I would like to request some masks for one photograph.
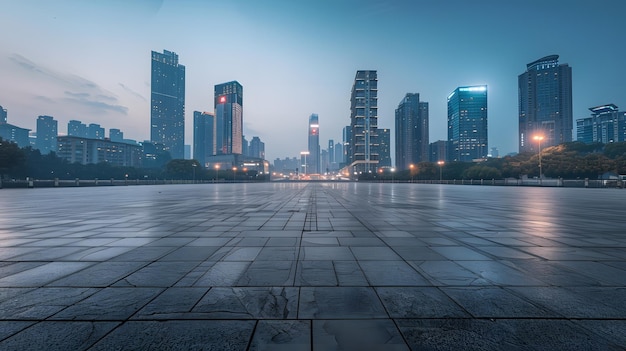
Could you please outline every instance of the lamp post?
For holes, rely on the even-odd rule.
[[[441,160],[436,163],[439,165],[440,170],[439,174],[440,172],[440,178],[439,180],[441,185],[442,181],[442,168],[445,162]]]
[[[220,166],[221,165],[217,164],[214,166],[216,173],[215,182],[219,181],[218,180],[218,173]]]
[[[534,140],[538,142],[538,147],[539,167],[539,181],[541,185],[542,177],[542,163],[541,146],[541,142],[544,138],[544,136],[542,135],[535,135],[533,138]]]
[[[193,177],[193,184],[195,184],[195,170],[197,166],[197,164],[196,163],[192,163]]]
[[[235,182],[236,176],[237,167],[234,167],[232,168],[233,172],[233,183]]]
[[[391,170],[392,179],[392,183],[394,183],[394,178],[395,168],[391,168],[390,172]]]
[[[305,177],[307,173],[307,162],[306,157],[311,153],[308,151],[304,151],[300,152],[301,156],[304,156],[303,173]]]
[[[411,178],[411,183],[413,183],[414,171],[415,166],[412,164],[409,165]]]

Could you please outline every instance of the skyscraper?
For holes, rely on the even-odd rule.
[[[613,104],[609,104],[600,106],[589,108],[592,113],[591,117],[581,119],[577,119],[577,140],[586,143],[592,143],[597,142],[605,144],[616,142],[622,142],[626,141],[626,113],[620,112],[617,106]]]
[[[194,128],[193,139],[193,158],[199,162],[204,168],[206,165],[207,157],[214,155],[214,123],[215,117],[212,113],[195,111],[193,113]]]
[[[329,161],[330,164],[335,163],[335,157],[334,146],[335,144],[333,139],[329,139],[328,143],[328,147]]]
[[[351,131],[350,152],[350,170],[353,174],[366,173],[376,173],[379,160],[377,126],[378,113],[377,104],[377,71],[373,70],[359,70],[356,74],[351,94],[351,122],[350,127]]]
[[[459,87],[449,95],[447,99],[448,111],[448,140],[450,143],[450,161],[456,161],[469,162],[475,159],[482,159],[487,157],[488,151],[487,97],[487,85],[473,86]]]
[[[87,126],[81,122],[76,120],[71,120],[68,122],[68,126],[67,128],[68,132],[68,136],[74,136],[83,138],[87,138]]]
[[[249,146],[249,156],[252,157],[256,158],[265,159],[265,143],[262,142],[258,136],[254,136],[251,140]]]
[[[396,132],[395,144],[396,168],[403,170],[409,169],[411,164],[416,164],[420,162],[425,162],[429,160],[429,117],[428,102],[419,102],[419,94],[415,93],[407,93],[395,111],[395,134]]]
[[[57,147],[58,126],[58,122],[54,118],[50,116],[39,116],[37,120],[37,131],[36,146],[42,154],[47,154],[52,151],[56,151]]]
[[[522,73],[518,78],[519,104],[519,152],[537,152],[539,144],[532,139],[537,135],[542,135],[542,146],[552,146],[572,141],[573,118],[572,109],[572,69],[566,64],[558,64],[559,55],[550,55],[528,64],[526,72]]]
[[[215,138],[217,155],[228,154],[243,154],[243,87],[236,81],[232,81],[214,86],[214,96],[216,133]]]
[[[392,165],[390,152],[391,150],[391,133],[390,129],[378,129],[379,141],[379,167],[391,167]]]
[[[307,163],[306,167],[307,173],[314,174],[320,174],[320,155],[319,132],[319,118],[317,114],[311,114],[309,118],[308,139],[308,150],[309,154],[307,158]]]
[[[165,50],[162,54],[152,50],[151,81],[151,142],[163,144],[173,159],[184,159],[184,125],[185,103],[185,66],[178,63],[178,54]]]

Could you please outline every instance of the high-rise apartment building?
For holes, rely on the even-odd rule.
[[[617,106],[613,104],[599,106],[588,109],[593,113],[590,117],[577,119],[577,140],[586,143],[593,143],[597,142],[605,144],[616,142],[622,142],[626,141],[626,113],[620,112]]]
[[[83,138],[87,138],[87,125],[82,123],[81,121],[74,120],[70,120],[68,123],[67,132],[68,130],[68,136],[74,136]]]
[[[378,121],[377,94],[377,71],[373,70],[359,70],[356,74],[351,94],[351,122],[350,127],[351,131],[350,148],[350,170],[352,174],[367,173],[376,173],[379,161],[377,119]]]
[[[215,147],[214,138],[214,133],[215,131],[214,126],[215,116],[211,113],[207,112],[193,111],[193,124],[194,128],[193,137],[193,158],[199,162],[204,167],[206,167],[207,157],[211,156],[215,154],[214,147]]]
[[[50,116],[39,116],[36,125],[37,129],[36,148],[43,154],[47,154],[53,151],[57,150],[58,122],[52,117]]]
[[[109,137],[110,141],[115,142],[123,142],[124,138],[123,133],[120,129],[112,128],[110,128],[109,131]]]
[[[428,161],[429,159],[429,110],[427,102],[420,102],[418,93],[407,93],[395,111],[395,150],[396,168],[403,170],[409,169],[410,165]]]
[[[558,64],[559,55],[551,55],[527,64],[527,71],[518,76],[519,106],[519,152],[537,152],[539,144],[532,139],[536,136],[542,136],[541,147],[552,146],[572,141],[573,118],[572,109],[572,69],[566,64]]]
[[[391,154],[391,133],[390,129],[378,129],[379,143],[379,167],[392,167]]]
[[[165,50],[162,54],[152,50],[151,78],[151,142],[164,145],[166,149],[170,154],[173,159],[184,159],[184,126],[185,104],[185,66],[178,63],[178,54]]]
[[[87,130],[87,138],[92,139],[98,139],[103,140],[105,137],[105,129],[98,124],[92,123],[88,125]]]
[[[448,140],[450,143],[450,151],[449,161],[455,161],[470,162],[477,159],[483,159],[487,157],[488,151],[487,95],[487,85],[479,85],[477,86],[471,86],[459,87],[449,95],[447,99],[448,111]]]
[[[7,110],[0,106],[0,123],[7,123],[8,118],[7,115],[8,115]]]
[[[215,120],[216,130],[215,139],[216,147],[215,151],[216,155],[231,154],[243,154],[243,86],[236,81],[232,81],[214,86],[214,92]]]
[[[317,114],[311,114],[309,118],[308,131],[308,150],[309,154],[307,157],[307,163],[306,167],[307,173],[314,174],[320,174],[320,155],[319,132],[319,118]]]
[[[335,155],[334,157],[335,161],[334,163],[335,165],[334,170],[338,170],[344,162],[344,156],[343,143],[336,143],[334,147],[334,151]]]

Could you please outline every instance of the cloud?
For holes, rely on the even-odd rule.
[[[107,111],[128,115],[128,108],[119,104],[116,96],[92,81],[74,74],[59,72],[38,64],[18,54],[13,54],[8,58],[17,66],[33,74],[35,79],[39,81],[47,81],[52,83],[59,91],[49,90],[51,95],[46,96],[38,95],[34,97],[38,100],[53,104],[57,100],[78,105],[89,108],[89,112],[95,114],[101,114]],[[53,96],[62,92],[63,96],[57,99]]]
[[[144,96],[137,92],[129,88],[125,85],[122,83],[118,83],[120,87],[124,89],[125,91],[138,98],[145,102],[149,101],[144,97]]]

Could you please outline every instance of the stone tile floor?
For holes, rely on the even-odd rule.
[[[626,191],[617,189],[590,189],[348,183],[267,183],[0,190],[0,350],[449,350],[624,350],[626,343]]]

